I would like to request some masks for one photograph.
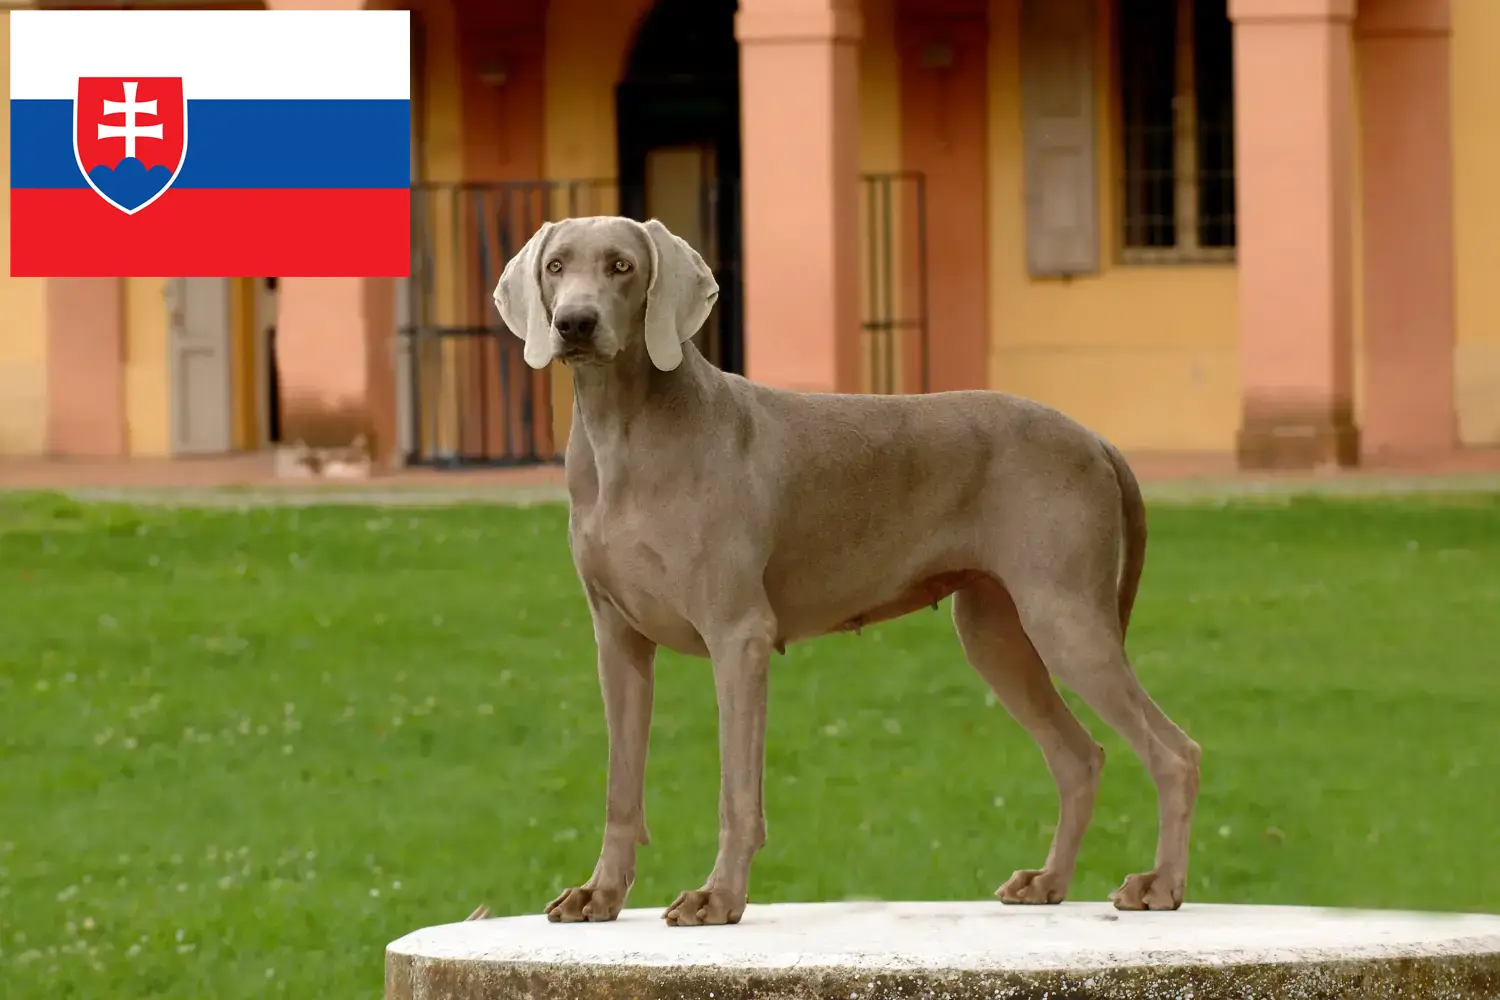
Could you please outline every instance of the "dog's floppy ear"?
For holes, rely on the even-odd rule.
[[[671,233],[659,220],[652,219],[643,224],[651,249],[652,273],[648,287],[645,314],[645,344],[652,363],[661,371],[672,371],[680,365],[683,355],[680,345],[697,333],[708,316],[719,294],[718,285],[710,269],[697,252],[684,240]]]
[[[545,368],[551,359],[549,322],[541,295],[540,278],[541,256],[554,222],[545,222],[517,254],[508,261],[493,292],[493,299],[503,321],[513,334],[524,340],[523,356],[527,364],[534,369]]]

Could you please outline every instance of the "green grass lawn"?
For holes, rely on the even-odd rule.
[[[605,740],[588,615],[566,551],[564,508],[174,510],[76,504],[48,496],[0,499],[0,993],[15,998],[379,997],[384,944],[415,927],[460,919],[482,901],[501,914],[533,912],[592,869],[602,820]],[[1500,821],[1500,497],[1152,508],[1152,544],[1130,644],[1137,669],[1159,702],[1205,749],[1189,900],[1500,910],[1496,823]],[[1055,817],[1055,793],[1038,753],[962,660],[945,609],[795,648],[774,661],[767,786],[770,840],[753,873],[754,901],[986,898],[1012,870],[1041,862]],[[717,766],[713,689],[706,661],[661,655],[648,795],[653,844],[643,850],[632,905],[659,907],[704,878],[715,853]],[[1155,797],[1141,764],[1084,709],[1111,760],[1071,898],[1101,900],[1126,873],[1149,867],[1155,836]]]

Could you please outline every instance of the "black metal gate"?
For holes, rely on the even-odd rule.
[[[407,464],[446,467],[533,465],[560,461],[565,442],[553,401],[553,370],[532,371],[522,358],[522,341],[504,328],[490,296],[505,264],[544,222],[586,215],[641,214],[645,192],[604,180],[421,184],[412,189],[412,268],[399,335],[407,427],[403,435]],[[888,393],[927,390],[925,201],[920,173],[865,174],[861,182],[861,230],[865,353],[868,391]],[[702,346],[711,361],[729,370],[742,369],[739,234],[721,232],[719,207],[740,194],[734,181],[703,185],[698,216],[707,225],[703,248],[722,290]]]

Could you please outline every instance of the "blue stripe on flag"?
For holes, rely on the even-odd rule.
[[[186,163],[174,187],[216,189],[345,189],[404,188],[410,185],[410,103],[403,100],[189,100]],[[72,136],[72,102],[68,100],[11,100],[11,188],[86,188],[74,156]]]

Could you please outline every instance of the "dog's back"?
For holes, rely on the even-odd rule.
[[[730,446],[744,449],[731,467],[757,470],[758,480],[726,493],[726,502],[771,513],[766,586],[789,641],[896,616],[932,604],[961,587],[971,573],[993,573],[1009,554],[996,548],[1016,544],[1007,529],[1016,524],[1076,533],[1085,544],[1118,545],[1122,524],[1120,490],[1106,444],[1093,432],[1044,404],[999,392],[961,391],[908,396],[805,394],[772,389],[725,375],[724,386],[749,426]]]

